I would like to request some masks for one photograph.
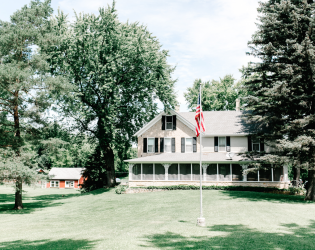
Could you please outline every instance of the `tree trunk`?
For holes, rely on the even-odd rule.
[[[308,200],[315,201],[315,170],[308,170],[308,177],[307,190],[305,198],[305,200]]]
[[[19,122],[19,118],[18,101],[19,91],[15,91],[14,95],[16,104],[13,109],[14,113],[14,124],[16,141],[15,144],[15,149],[17,156],[20,156],[21,137],[20,133]],[[14,209],[23,209],[22,198],[22,179],[21,177],[17,177],[16,182],[15,200],[15,204]]]
[[[107,182],[107,186],[110,187],[112,187],[116,185],[115,171],[114,158],[114,153],[112,149],[108,146],[109,147],[106,147],[105,155],[104,156],[106,163]]]
[[[293,167],[294,176],[293,181],[294,179],[293,184],[294,186],[298,186],[298,185],[300,178],[301,169],[298,167]]]
[[[14,209],[19,210],[19,209],[23,209],[22,198],[22,181],[21,177],[18,177],[16,181],[15,194],[15,204]]]

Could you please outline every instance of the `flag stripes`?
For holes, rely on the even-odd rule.
[[[199,94],[198,99],[198,103],[197,105],[195,118],[196,122],[196,135],[197,137],[201,134],[199,133],[205,132],[204,119],[204,118],[201,106],[200,93]],[[201,120],[200,118],[201,116]]]

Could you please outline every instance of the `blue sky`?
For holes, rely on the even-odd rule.
[[[183,93],[190,87],[195,79],[209,80],[222,78],[227,74],[231,74],[238,80],[241,76],[239,69],[254,59],[246,55],[247,43],[256,29],[258,0],[144,0],[115,0],[119,19],[124,22],[128,20],[132,22],[138,21],[139,23],[147,25],[149,31],[157,37],[165,49],[170,51],[168,62],[177,67],[173,76],[177,81],[176,86],[177,100],[181,103],[180,111],[188,111]],[[111,4],[113,0],[52,0],[52,6],[56,12],[59,7],[73,19],[74,11],[97,14],[99,8]],[[29,0],[21,0],[7,1],[1,0],[0,16],[1,20],[9,21],[11,14],[24,5],[29,3]]]

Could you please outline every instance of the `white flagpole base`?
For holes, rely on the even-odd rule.
[[[206,222],[205,218],[197,218],[197,226],[201,226],[202,227],[206,226]]]

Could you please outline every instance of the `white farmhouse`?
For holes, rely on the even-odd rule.
[[[180,112],[172,110],[170,114],[162,112],[137,132],[135,135],[138,139],[138,158],[125,161],[129,163],[129,187],[146,186],[187,185],[199,185],[200,173],[199,160],[200,162],[200,137],[195,137],[195,112]],[[250,135],[245,133],[241,118],[242,111],[209,111],[204,113],[206,131],[203,135],[202,140],[202,171],[203,185],[238,186],[252,186],[269,187],[288,188],[288,170],[287,166],[272,168],[266,171],[260,170],[255,173],[252,172],[247,175],[243,175],[243,170],[250,167],[250,161],[242,158],[239,153],[246,151],[270,151],[271,149],[262,142],[254,140]]]

